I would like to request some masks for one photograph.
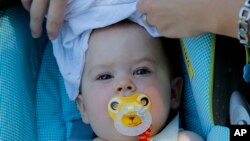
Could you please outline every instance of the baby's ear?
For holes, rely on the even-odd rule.
[[[181,77],[178,77],[174,78],[171,82],[171,109],[175,109],[174,110],[178,108],[180,104],[181,95],[183,86],[183,79]]]
[[[78,109],[80,112],[82,120],[85,124],[88,124],[89,122],[88,116],[86,110],[83,98],[83,96],[84,95],[80,94],[78,95],[76,100]]]

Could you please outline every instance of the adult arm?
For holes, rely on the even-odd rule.
[[[139,10],[143,13],[147,15],[147,22],[151,25],[156,26],[156,27],[162,36],[175,38],[176,37],[188,37],[198,35],[206,32],[210,32],[223,35],[232,37],[237,38],[238,22],[238,17],[240,9],[244,2],[244,0],[140,0],[137,6]]]

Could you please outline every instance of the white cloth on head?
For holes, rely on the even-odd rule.
[[[85,61],[85,53],[88,47],[88,41],[91,31],[94,29],[104,27],[116,23],[125,19],[128,19],[142,26],[154,37],[158,37],[159,35],[155,27],[149,26],[142,18],[142,14],[136,10],[136,6],[137,0],[70,0],[67,5],[65,11],[65,17],[59,35],[56,39],[52,41],[53,47],[53,52],[64,80],[65,87],[70,99],[74,101],[79,92],[79,88],[84,65]]]

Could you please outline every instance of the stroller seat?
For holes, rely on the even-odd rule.
[[[20,6],[9,8],[10,9],[0,11],[0,95],[0,140],[6,141],[17,140],[34,141],[39,140],[43,141],[52,140],[69,140],[73,141],[82,140],[91,140],[93,132],[89,125],[83,124],[75,103],[69,100],[64,87],[63,80],[61,76],[52,52],[52,47],[45,34],[39,39],[32,39],[28,25],[29,14]],[[183,112],[182,118],[184,127],[199,134],[208,141],[229,141],[229,123],[228,119],[229,99],[231,94],[234,90],[238,90],[245,94],[250,92],[248,83],[244,82],[243,77],[243,68],[246,63],[247,55],[244,48],[236,40],[229,38],[208,33],[197,37],[181,39],[184,68],[184,81],[183,104],[181,108]]]

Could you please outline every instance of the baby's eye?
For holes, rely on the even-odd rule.
[[[133,75],[143,75],[151,73],[151,71],[147,68],[140,68],[136,69],[133,73]]]
[[[113,78],[113,76],[109,74],[101,74],[97,76],[96,80],[107,80]]]

